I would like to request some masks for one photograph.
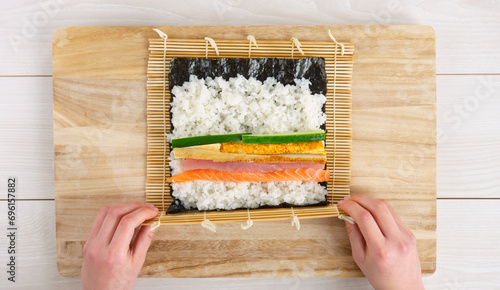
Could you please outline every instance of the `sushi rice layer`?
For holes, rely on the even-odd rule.
[[[173,99],[171,103],[172,122],[174,129],[170,138],[180,138],[197,136],[240,133],[267,134],[316,130],[326,121],[326,116],[322,109],[327,97],[321,94],[312,94],[309,88],[310,81],[305,79],[295,80],[296,85],[284,85],[271,78],[263,82],[253,78],[247,79],[238,74],[238,77],[225,80],[220,77],[215,78],[199,79],[195,76],[191,76],[190,81],[185,83],[181,86],[175,86],[172,90]]]
[[[178,184],[172,183],[173,191],[172,195],[180,201],[185,208],[196,208],[199,210],[232,210],[242,208],[257,208],[263,206],[277,206],[284,203],[296,205],[310,205],[319,203],[325,201],[327,192],[325,187],[314,181],[290,181],[268,182],[217,182],[196,180]]]

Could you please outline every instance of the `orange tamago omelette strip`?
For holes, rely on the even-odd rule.
[[[320,154],[325,155],[326,153],[324,149],[323,141],[314,141],[312,142],[291,143],[275,144],[246,144],[238,142],[222,143],[220,148],[220,152],[230,153],[251,154],[263,155],[276,154]]]
[[[236,182],[261,182],[284,181],[298,180],[307,181],[314,181],[319,182],[328,181],[330,173],[328,170],[309,168],[299,168],[297,169],[286,169],[281,171],[267,172],[250,172],[228,171],[223,171],[211,169],[197,169],[184,172],[167,179],[168,182],[175,183],[179,183],[197,180],[215,181]]]

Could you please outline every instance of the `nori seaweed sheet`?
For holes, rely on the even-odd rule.
[[[261,81],[265,81],[269,77],[273,77],[279,82],[285,85],[290,84],[295,84],[294,80],[304,78],[311,82],[310,89],[313,94],[326,94],[326,87],[327,83],[326,78],[325,62],[324,58],[285,59],[273,58],[246,59],[232,58],[209,59],[201,58],[173,58],[170,62],[170,67],[169,80],[170,90],[175,86],[182,86],[184,82],[189,81],[190,76],[194,75],[201,79],[221,77],[227,80],[232,77],[236,77],[239,74],[246,78],[253,77]],[[199,211],[195,208],[185,208],[178,199],[172,196],[173,201],[166,211],[167,214],[173,214],[186,212]],[[300,206],[284,203],[277,206],[263,206],[258,208],[279,208],[300,207],[320,206],[327,205],[326,201],[311,205]],[[326,182],[321,182],[322,186],[326,187]],[[174,189],[170,186],[172,193]],[[322,129],[326,129],[323,124]],[[323,111],[326,109],[323,105]]]
[[[325,62],[324,58],[285,59],[273,58],[248,59],[230,58],[210,59],[198,58],[172,58],[170,65],[169,83],[171,89],[175,86],[182,86],[184,82],[189,81],[190,76],[194,75],[201,79],[220,77],[227,79],[235,77],[239,74],[248,79],[252,77],[264,82],[269,77],[273,77],[279,82],[285,85],[290,84],[295,84],[293,80],[304,78],[311,82],[310,88],[312,93],[326,94],[326,79]]]

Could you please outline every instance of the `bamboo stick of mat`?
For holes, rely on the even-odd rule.
[[[152,204],[160,210],[161,215],[144,223],[146,224],[158,223],[155,225],[200,223],[207,219],[214,223],[237,222],[247,221],[250,216],[253,221],[263,221],[292,219],[294,214],[299,219],[329,217],[337,217],[346,214],[337,208],[337,202],[350,194],[350,163],[352,146],[351,119],[351,91],[354,51],[353,43],[343,43],[343,50],[339,42],[318,42],[306,41],[300,42],[300,50],[293,41],[257,41],[257,46],[249,40],[214,40],[216,48],[206,39],[168,39],[165,34],[162,38],[149,39],[149,56],[147,74],[147,158],[146,202]],[[325,125],[326,131],[325,149],[327,156],[326,167],[331,173],[327,185],[327,206],[257,209],[246,210],[194,212],[175,214],[164,214],[173,199],[170,194],[170,186],[165,180],[171,176],[169,164],[170,146],[164,134],[170,132],[170,96],[168,77],[170,70],[170,60],[175,57],[236,58],[263,58],[272,57],[297,59],[311,57],[324,57],[327,77],[327,86],[325,110],[327,117]]]

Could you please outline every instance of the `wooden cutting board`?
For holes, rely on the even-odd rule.
[[[148,38],[158,37],[151,27],[72,27],[55,30],[53,40],[54,138],[57,248],[58,269],[63,276],[79,277],[82,260],[82,248],[100,206],[121,202],[145,200],[146,150],[146,73],[148,54]],[[355,46],[355,59],[353,80],[353,118],[352,193],[388,199],[415,235],[424,275],[434,273],[436,264],[436,142],[435,41],[433,28],[426,26],[203,26],[199,27],[158,27],[172,38],[186,38],[245,39],[249,33],[258,39],[277,40],[289,39],[294,36],[301,40],[329,41],[328,28],[340,42],[352,42]],[[361,272],[353,261],[344,223],[334,218],[301,221],[301,230],[297,231],[288,221],[255,223],[251,229],[242,232],[239,224],[219,224],[215,235],[198,225],[164,226],[158,228],[140,277],[298,277],[362,276]]]

